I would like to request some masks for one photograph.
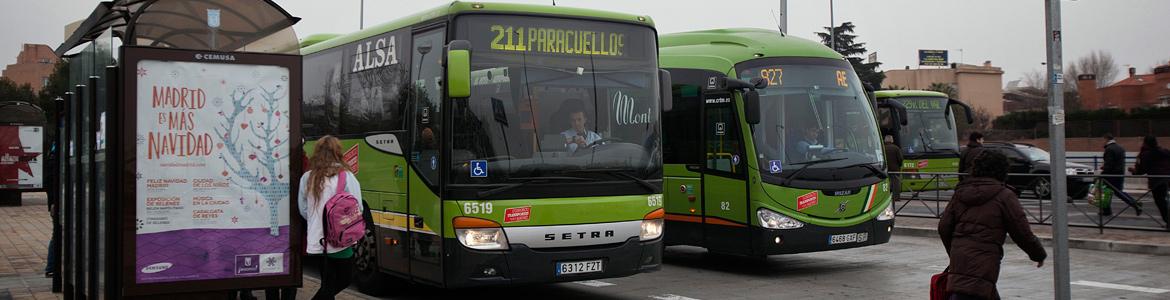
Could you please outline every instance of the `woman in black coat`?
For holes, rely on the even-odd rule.
[[[1142,145],[1135,164],[1130,170],[1133,174],[1138,175],[1165,176],[1170,175],[1170,150],[1160,147],[1156,137],[1152,136],[1146,136]],[[1167,194],[1170,187],[1170,178],[1148,178],[1148,186],[1153,195],[1155,204],[1159,211],[1162,219],[1168,230],[1170,230],[1170,217],[1168,217]]]

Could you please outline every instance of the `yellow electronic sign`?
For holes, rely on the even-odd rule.
[[[620,57],[625,55],[625,46],[626,38],[624,33],[607,32],[601,31],[538,27],[520,27],[501,25],[491,25],[489,28],[495,35],[490,44],[490,48],[494,50],[543,53],[549,54],[594,55]]]

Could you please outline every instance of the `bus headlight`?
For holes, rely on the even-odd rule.
[[[479,250],[509,250],[508,241],[503,229],[498,223],[488,220],[476,218],[464,217],[456,217],[453,222],[456,236],[460,243],[466,247]]]
[[[769,229],[794,229],[803,227],[805,224],[787,216],[765,208],[760,208],[757,212],[758,217],[762,226]]]
[[[640,241],[647,241],[656,239],[662,235],[664,224],[664,209],[659,208],[645,216],[641,224]]]
[[[880,221],[884,221],[891,220],[895,218],[895,210],[894,212],[892,201],[891,203],[887,205],[883,211],[876,217],[876,220]]]

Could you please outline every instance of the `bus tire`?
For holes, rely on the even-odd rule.
[[[354,247],[354,256],[353,281],[356,285],[359,291],[365,294],[373,296],[383,296],[391,293],[393,288],[401,285],[401,280],[392,277],[382,272],[379,267],[377,261],[377,243],[376,228],[373,223],[372,215],[367,205],[363,212],[363,217],[366,223],[366,230],[364,238]]]

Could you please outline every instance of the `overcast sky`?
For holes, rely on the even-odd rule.
[[[835,22],[853,21],[856,26],[859,40],[866,43],[869,51],[876,51],[885,70],[917,65],[917,49],[949,49],[951,60],[978,65],[987,59],[1005,70],[1004,83],[1020,78],[1025,72],[1042,70],[1045,58],[1043,0],[835,0]],[[1067,61],[1099,49],[1112,53],[1121,69],[1130,64],[1145,74],[1150,67],[1170,61],[1170,40],[1164,36],[1170,27],[1166,14],[1170,9],[1170,0],[1080,0],[1063,2],[1064,54]],[[654,18],[660,33],[716,28],[739,27],[777,28],[773,12],[778,9],[779,1],[701,1],[559,0],[558,5],[593,8],[649,15]],[[0,65],[13,63],[23,43],[43,43],[55,48],[63,41],[63,25],[87,16],[97,2],[90,0],[9,0],[0,5]],[[278,0],[291,14],[303,18],[295,28],[300,36],[316,33],[344,33],[358,30],[359,0]],[[815,39],[814,32],[829,24],[829,2],[825,0],[790,0],[788,6],[790,35]],[[449,2],[426,0],[366,0],[366,25],[373,25]],[[509,0],[515,2],[550,4],[551,0],[539,1]]]

